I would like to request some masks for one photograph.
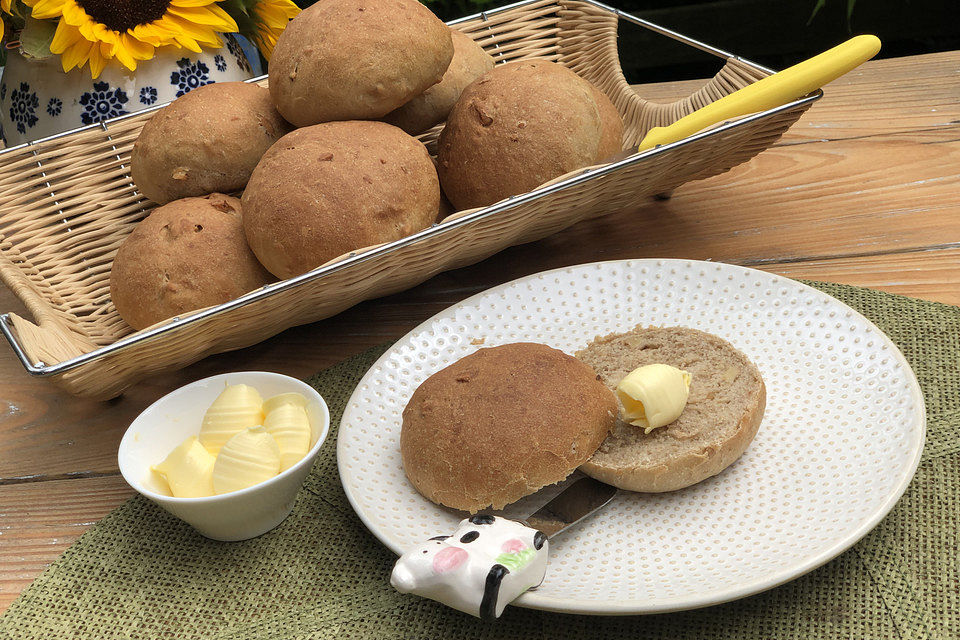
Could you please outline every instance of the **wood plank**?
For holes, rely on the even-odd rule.
[[[89,527],[134,493],[119,476],[104,478],[39,482],[0,486],[0,504],[4,505],[0,513],[0,611],[5,610],[21,591]]]
[[[960,64],[957,52],[947,52],[897,59],[873,60],[824,87],[824,96],[784,136],[778,145],[793,143],[882,135],[914,130],[956,126],[960,120]],[[638,95],[656,102],[671,102],[694,93],[705,83],[701,79],[674,83],[656,83],[637,87]]]
[[[960,305],[960,248],[951,248],[910,253],[812,261],[760,266],[764,270],[793,278],[804,278],[862,286],[954,305]]]

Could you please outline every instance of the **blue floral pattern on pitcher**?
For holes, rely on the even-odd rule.
[[[146,105],[152,105],[158,100],[158,93],[156,88],[151,86],[141,87],[139,94],[139,102]]]
[[[226,36],[225,39],[228,51],[233,55],[240,69],[246,72],[251,72],[251,66],[249,61],[243,51],[241,46],[233,36]]]
[[[81,95],[79,103],[84,109],[81,115],[82,124],[91,124],[129,113],[122,106],[129,101],[123,89],[117,88],[112,91],[108,82],[94,82],[92,92],[86,92]]]
[[[58,97],[53,97],[48,101],[46,109],[47,113],[52,117],[59,116],[62,110],[62,102]]]
[[[159,53],[156,59],[143,62],[134,75],[108,65],[99,79],[92,79],[87,71],[64,74],[58,58],[28,60],[13,51],[8,52],[7,66],[0,78],[0,140],[8,146],[20,144],[86,125],[95,125],[110,119],[173,100],[195,88],[216,82],[235,82],[251,78],[253,67],[244,56],[245,46],[232,37],[224,36],[224,47],[218,51],[205,51],[198,54],[174,51]]]
[[[12,90],[10,98],[10,107],[9,109],[11,121],[15,123],[17,129],[21,134],[25,133],[27,127],[33,127],[37,122],[38,118],[35,111],[39,108],[39,100],[35,92],[31,92],[29,84],[21,81],[19,88]]]
[[[187,58],[182,58],[176,63],[180,70],[172,72],[170,78],[171,84],[179,88],[175,95],[179,97],[198,87],[213,83],[214,81],[209,78],[209,67],[204,63],[200,61],[192,62]]]

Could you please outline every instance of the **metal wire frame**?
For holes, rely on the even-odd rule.
[[[355,253],[336,263],[319,267],[296,277],[270,284],[225,303],[208,308],[183,318],[175,317],[169,323],[129,335],[111,344],[52,365],[31,361],[14,333],[9,313],[0,315],[0,329],[29,375],[44,377],[60,374],[136,344],[150,340],[178,327],[192,324],[206,318],[245,306],[266,297],[341,270],[355,264],[370,261],[394,250],[414,244],[436,235],[513,208],[523,203],[541,198],[642,162],[655,161],[657,156],[671,149],[684,146],[701,139],[719,135],[748,123],[771,117],[799,106],[811,103],[822,97],[822,89],[783,105],[730,122],[670,144],[659,146],[603,166],[585,170],[566,179],[505,200],[447,222],[441,222],[409,236],[366,251]],[[584,3],[614,13],[619,19],[642,27],[724,59],[732,58],[765,73],[775,73],[771,69],[594,0],[579,0]],[[162,108],[167,104],[161,104],[97,124],[81,127],[0,151],[0,159],[9,152],[100,127],[107,131],[107,124],[117,122]],[[522,0],[517,2],[454,20],[446,24],[453,25],[476,19],[487,20],[489,16],[534,3],[540,0]],[[245,81],[252,83],[267,79],[265,75]]]

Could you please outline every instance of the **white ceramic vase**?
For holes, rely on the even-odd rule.
[[[7,64],[0,79],[0,135],[9,147],[144,109],[159,103],[168,102],[200,86],[217,82],[244,80],[253,77],[254,69],[237,40],[227,35],[226,46],[218,50],[205,50],[199,54],[188,51],[169,48],[160,51],[150,60],[141,62],[134,73],[116,64],[109,64],[97,79],[92,79],[88,68],[63,73],[58,55],[41,60],[28,60],[14,51],[8,51]]]

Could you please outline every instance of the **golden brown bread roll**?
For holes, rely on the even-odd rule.
[[[193,310],[226,302],[272,281],[270,274],[262,267],[248,247],[243,235],[239,200],[222,194],[212,194],[207,196],[177,200],[157,208],[137,225],[121,245],[112,264],[110,279],[111,298],[121,317],[135,329],[142,329],[165,319]]]
[[[405,474],[416,489],[433,502],[472,513],[491,505],[496,510],[547,485],[560,482],[592,455],[614,425],[617,409],[616,396],[600,382],[592,369],[569,355],[545,345],[533,343],[517,343],[481,349],[428,377],[416,390],[403,412],[401,451]]]
[[[440,199],[439,183],[434,165],[424,145],[394,126],[379,121],[349,121],[325,123],[295,130],[280,140],[265,154],[253,173],[243,195],[244,229],[249,245],[268,270],[284,279],[305,272],[345,253],[372,245],[399,239],[431,225],[438,215]]]
[[[413,135],[421,133],[445,119],[465,87],[494,67],[494,60],[469,36],[457,30],[451,30],[454,50],[453,58],[441,81],[384,117],[384,121],[395,125]]]
[[[279,112],[288,120],[299,127],[328,121],[381,118],[440,81],[453,56],[453,45],[449,28],[417,0],[323,0],[307,8],[291,21],[280,36],[272,54],[269,70],[269,86]]]
[[[622,118],[609,97],[593,85],[593,95],[597,104],[601,120],[601,135],[598,147],[596,162],[603,162],[622,150],[623,124]]]
[[[458,210],[489,205],[510,196],[530,191],[545,182],[575,169],[596,163],[601,152],[613,146],[609,142],[616,134],[612,125],[605,125],[595,94],[596,90],[589,82],[559,64],[541,60],[530,60],[499,65],[466,88],[452,110],[438,141],[439,175],[446,195]],[[601,150],[601,139],[607,140]]]
[[[231,192],[241,190],[263,153],[292,127],[280,117],[266,88],[240,82],[229,82],[205,85],[187,93],[159,111],[145,124],[131,152],[131,175],[137,187],[144,196],[160,204],[185,197],[205,195],[214,192]]]

